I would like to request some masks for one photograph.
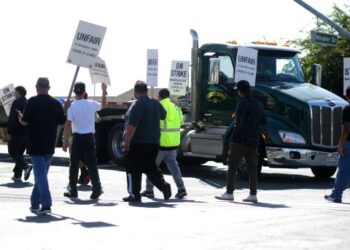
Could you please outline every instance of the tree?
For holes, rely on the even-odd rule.
[[[290,42],[302,51],[301,58],[302,67],[306,78],[310,83],[312,76],[311,68],[312,69],[312,64],[317,63],[322,65],[322,87],[327,89],[340,96],[343,96],[343,57],[350,57],[350,41],[347,41],[345,37],[339,36],[336,47],[324,46],[312,43],[309,34],[306,39],[297,39]],[[350,31],[350,15],[335,5],[333,7],[333,11],[330,17],[333,21],[347,30]],[[317,31],[332,34],[336,33],[330,26],[321,21],[318,21],[317,26]],[[349,6],[345,6],[348,10]]]

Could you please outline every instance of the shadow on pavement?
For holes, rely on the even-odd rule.
[[[175,204],[171,204],[164,202],[153,201],[151,202],[129,202],[129,206],[137,207],[152,208],[159,208],[163,207],[168,208],[175,208]]]
[[[178,199],[176,198],[170,199],[166,201],[162,200],[164,199],[152,198],[145,198],[143,199],[148,199],[148,200],[157,202],[162,203],[162,202],[171,203],[176,203],[174,204],[179,203],[207,203],[203,201],[198,201],[191,199],[185,199],[187,198],[182,199]]]
[[[256,203],[240,202],[234,201],[233,203],[244,205],[259,207],[270,208],[289,208],[289,206],[282,204],[276,204],[260,202]]]
[[[94,206],[114,206],[118,205],[118,203],[112,202],[106,202],[98,200],[82,200],[78,198],[72,198],[67,201],[63,201],[66,203],[72,205],[90,205],[94,204]]]
[[[26,219],[16,219],[20,222],[31,223],[47,223],[65,220],[71,220],[73,221],[72,225],[81,225],[82,227],[89,228],[110,227],[116,227],[117,225],[99,221],[91,222],[87,222],[76,219],[75,218],[62,215],[53,213],[49,214],[36,216],[28,216],[24,218]]]
[[[258,190],[277,190],[300,189],[331,189],[334,182],[334,178],[324,179],[318,179],[312,176],[299,174],[291,174],[290,172],[286,173],[281,173],[281,169],[276,169],[277,173],[264,173],[264,169],[269,169],[267,168],[263,168],[263,171],[260,176],[258,182]],[[198,166],[186,166],[181,168],[182,174],[185,177],[191,177],[199,179],[202,182],[213,187],[218,188],[224,188],[226,185],[226,179],[227,167],[219,167],[208,165],[200,165]],[[243,180],[236,177],[236,189],[249,188],[249,184],[248,180]],[[170,174],[166,168],[162,168],[162,171],[167,174]]]
[[[16,219],[20,222],[31,223],[46,223],[60,221],[67,219],[67,217],[65,217],[58,215],[58,216],[55,214],[47,214],[45,215],[41,215],[27,216],[23,219]]]
[[[2,186],[10,188],[25,188],[34,186],[34,184],[30,182],[22,182],[16,181],[18,182],[12,182],[0,184],[0,186]]]

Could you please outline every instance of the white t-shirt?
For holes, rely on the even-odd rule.
[[[80,100],[77,100],[73,102],[67,112],[67,120],[72,122],[72,132],[82,134],[95,133],[95,112],[101,110],[101,103],[95,101],[83,99]]]

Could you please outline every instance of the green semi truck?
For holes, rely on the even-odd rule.
[[[342,108],[347,104],[344,99],[318,86],[320,82],[320,71],[318,67],[314,67],[314,84],[306,83],[298,57],[299,51],[290,47],[256,44],[243,45],[258,50],[256,83],[252,90],[252,94],[264,105],[267,123],[262,129],[260,136],[259,159],[259,173],[262,166],[284,168],[310,168],[316,177],[327,178],[333,175],[336,170],[338,156],[336,148],[341,134],[341,116]],[[182,104],[187,121],[182,128],[182,141],[179,149],[178,160],[184,164],[203,163],[210,160],[227,164],[229,141],[232,130],[232,117],[239,99],[235,89],[234,76],[238,44],[205,44],[198,48],[198,37],[195,31],[191,30],[193,43],[191,65],[191,86],[187,97]],[[123,159],[121,144],[122,124],[115,124],[108,137],[110,152],[114,161],[119,164]],[[244,159],[238,171],[239,176],[245,178],[247,174]],[[212,61],[219,62],[218,74],[213,74],[211,65]]]

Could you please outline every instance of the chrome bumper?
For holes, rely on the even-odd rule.
[[[266,147],[267,159],[267,165],[270,166],[283,167],[281,166],[290,167],[333,167],[337,166],[338,162],[338,152],[327,152],[310,150],[308,149],[288,148]]]

